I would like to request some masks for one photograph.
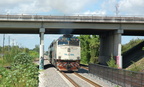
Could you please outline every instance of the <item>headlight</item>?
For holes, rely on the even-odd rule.
[[[61,59],[61,56],[58,56],[58,59]]]
[[[77,57],[77,60],[80,60],[80,57]]]

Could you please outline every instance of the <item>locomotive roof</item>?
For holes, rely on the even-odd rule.
[[[53,45],[53,43],[54,43],[58,40],[64,38],[75,38],[79,39],[71,34],[66,34],[62,36],[60,36],[57,40],[53,40],[49,47]]]
[[[65,38],[78,38],[76,37],[71,34],[66,34],[64,35],[59,37],[58,39]]]

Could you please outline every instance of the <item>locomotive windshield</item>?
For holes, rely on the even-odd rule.
[[[75,46],[79,46],[79,40],[76,38],[70,38],[69,45]]]
[[[68,45],[75,46],[79,46],[79,39],[75,37],[60,37],[58,40],[58,45]]]
[[[68,41],[58,41],[58,45],[68,45]]]
[[[75,46],[79,46],[79,41],[73,40],[75,41],[69,41],[69,45]]]
[[[58,45],[68,45],[68,41],[67,38],[64,38],[60,37],[58,41]]]

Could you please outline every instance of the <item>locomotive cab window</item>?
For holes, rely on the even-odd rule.
[[[58,45],[68,45],[68,41],[58,41]]]
[[[79,46],[79,41],[75,40],[71,40],[70,42],[69,40],[69,45],[75,46]]]

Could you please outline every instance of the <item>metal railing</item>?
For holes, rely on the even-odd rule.
[[[99,77],[109,81],[113,83],[117,84],[123,87],[144,87],[144,73],[133,72],[131,71],[120,69],[111,68],[109,67],[96,64],[89,64],[89,72]]]
[[[54,16],[38,15],[0,15],[0,20],[4,20],[19,21],[61,21],[76,22],[121,22],[128,23],[126,22],[134,23],[132,22],[137,23],[137,22],[140,23],[144,23],[144,17],[123,17],[119,16],[121,17],[109,16]]]

